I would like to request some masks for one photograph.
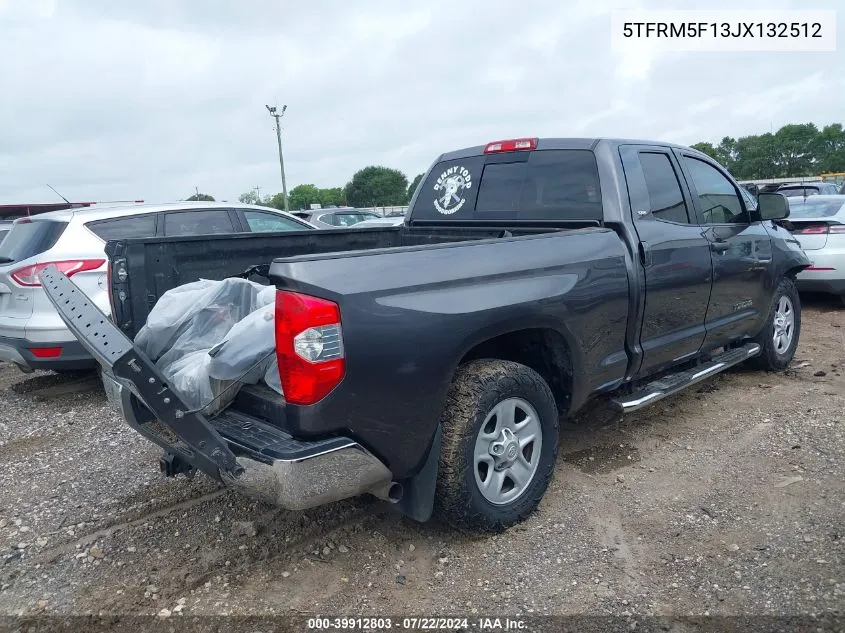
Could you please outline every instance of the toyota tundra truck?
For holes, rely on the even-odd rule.
[[[162,468],[168,475],[199,470],[227,485],[294,511],[370,492],[420,522],[435,513],[458,527],[497,532],[525,518],[537,507],[551,479],[558,450],[558,423],[593,399],[604,396],[621,412],[635,411],[740,363],[770,371],[783,370],[794,356],[801,328],[801,308],[793,279],[810,261],[782,224],[790,212],[782,194],[761,194],[757,200],[745,198],[728,172],[707,156],[689,148],[664,143],[622,140],[521,138],[445,153],[426,172],[401,226],[373,229],[116,240],[107,244],[112,313],[109,319],[55,267],[42,272],[43,285],[67,325],[101,365],[106,390],[128,424],[164,449]],[[191,409],[132,340],[156,302],[169,289],[201,278],[220,279],[241,275],[275,285],[275,349],[283,395],[260,385],[244,386],[230,406],[213,417]]]

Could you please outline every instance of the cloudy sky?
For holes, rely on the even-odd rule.
[[[402,0],[309,0],[0,0],[0,203],[56,200],[46,182],[73,200],[180,199],[198,190],[229,200],[258,185],[263,194],[281,190],[274,128],[264,104],[288,104],[283,128],[288,185],[341,186],[363,165],[381,164],[401,169],[412,178],[442,151],[514,136],[627,136],[690,143],[768,131],[790,122],[828,123],[845,121],[845,41],[835,53],[677,53],[649,56],[611,53],[610,8],[676,8],[687,3],[634,0]],[[841,0],[709,0],[707,8],[837,8]],[[842,35],[845,11],[839,6],[838,29]]]

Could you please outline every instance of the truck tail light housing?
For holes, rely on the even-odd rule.
[[[311,405],[322,399],[341,382],[345,374],[345,360],[339,307],[335,302],[295,292],[278,290],[276,295],[275,306],[275,340],[280,380],[285,399],[289,403],[299,405]]]
[[[486,154],[493,153],[532,150],[536,149],[538,140],[537,138],[522,138],[492,142],[487,144],[482,152]]]
[[[33,287],[41,286],[39,274],[49,266],[55,265],[59,271],[69,277],[77,273],[99,269],[105,263],[105,259],[86,259],[84,260],[70,260],[40,263],[27,266],[18,269],[10,273],[10,277],[17,283],[22,286]]]

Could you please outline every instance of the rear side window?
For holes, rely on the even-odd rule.
[[[529,153],[521,152],[475,156],[443,162],[432,169],[426,181],[421,184],[418,196],[411,214],[413,218],[434,221],[452,220],[459,221],[489,221],[494,220],[517,221],[599,221],[603,218],[597,165],[594,154],[588,150],[537,150]]]
[[[236,232],[228,211],[224,209],[199,210],[165,213],[165,236],[186,236],[208,234],[224,234]]]
[[[789,201],[790,213],[790,218],[796,219],[801,218],[823,218],[836,216],[842,212],[845,216],[845,203],[841,200],[827,200],[815,198],[809,198],[805,200],[801,199],[793,199]]]
[[[67,226],[67,222],[50,220],[32,220],[26,219],[21,221],[16,221],[9,233],[0,245],[0,263],[7,263],[26,259],[46,251],[53,247]]]
[[[272,213],[244,210],[244,216],[252,232],[265,232],[288,231],[293,230],[297,231],[306,230],[310,228],[284,216]]]
[[[679,223],[690,223],[687,209],[676,173],[667,154],[659,153],[641,152],[639,156],[645,180],[650,201],[650,208],[652,216],[658,220]]]
[[[122,239],[154,237],[156,232],[155,219],[154,213],[141,215],[89,222],[86,226],[99,237],[105,241]]]
[[[794,187],[792,188],[786,188],[778,189],[777,192],[787,197],[807,197],[820,194],[818,188],[814,187]]]

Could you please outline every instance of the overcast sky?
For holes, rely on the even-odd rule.
[[[710,0],[705,8],[838,8],[839,51],[834,53],[677,53],[648,57],[610,53],[610,8],[676,8],[689,3],[623,0],[402,0],[309,0],[0,0],[0,203],[55,201],[47,182],[73,200],[182,199],[198,189],[228,201],[258,185],[263,194],[281,190],[275,132],[264,104],[288,104],[283,129],[288,185],[342,186],[358,168],[375,163],[399,168],[412,178],[443,151],[518,136],[625,136],[685,143],[765,132],[791,122],[824,124],[845,121],[845,11],[838,0]]]

